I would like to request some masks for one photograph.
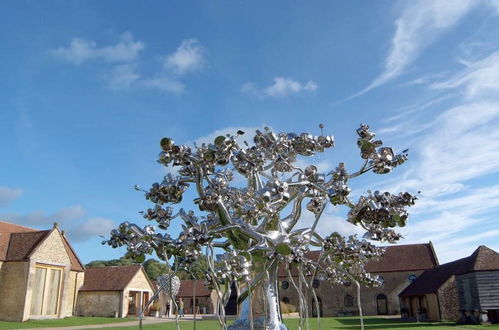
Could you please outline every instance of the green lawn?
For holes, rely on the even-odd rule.
[[[84,325],[104,324],[125,322],[134,320],[136,319],[130,318],[117,318],[95,317],[69,317],[64,319],[42,320],[29,320],[25,322],[10,322],[0,321],[0,329],[20,329],[35,328],[64,327]]]
[[[476,329],[499,329],[499,325],[455,325],[451,322],[426,323],[406,322],[399,319],[387,319],[376,317],[365,317],[365,329],[410,329],[435,329],[440,330],[451,329],[455,330]],[[134,319],[127,318],[122,319],[91,317],[70,317],[70,318],[54,320],[33,320],[22,323],[12,322],[0,322],[0,329],[16,329],[37,328],[41,327],[50,328],[99,324],[126,322]],[[320,323],[322,330],[331,329],[360,329],[359,317],[340,317],[338,318],[323,318]],[[220,330],[219,322],[215,320],[205,320],[203,321],[197,320],[197,330]],[[145,325],[144,329],[176,330],[175,322],[168,322],[159,324]],[[298,319],[285,319],[285,323],[290,330],[298,329]],[[180,321],[180,328],[183,330],[193,330],[193,321]],[[104,329],[138,330],[138,322],[137,326],[129,327],[116,327],[106,328]],[[310,329],[314,330],[318,329],[316,319],[310,319]]]
[[[456,325],[452,322],[425,323],[407,322],[396,319],[387,319],[375,317],[364,317],[366,329],[430,329],[444,330],[445,329],[461,330],[470,329],[499,329],[499,325]],[[340,317],[338,318],[324,318],[320,320],[321,330],[332,329],[360,329],[360,322],[358,317]],[[208,320],[206,321],[197,321],[197,330],[220,330],[219,322],[215,320]],[[176,330],[175,322],[168,323],[149,325],[144,326],[144,329],[149,329]],[[298,319],[285,319],[284,321],[290,330],[298,329]],[[179,327],[183,330],[193,330],[193,321],[181,321]],[[316,319],[310,319],[310,329],[313,330],[319,329],[317,325]],[[137,330],[139,327],[114,327],[108,329]]]

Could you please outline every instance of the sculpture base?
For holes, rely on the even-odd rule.
[[[259,317],[253,321],[253,329],[256,330],[289,330],[284,323],[278,321],[274,322],[270,322],[263,317]],[[251,325],[249,320],[245,319],[237,319],[232,325],[228,326],[227,330],[246,330],[251,329]]]

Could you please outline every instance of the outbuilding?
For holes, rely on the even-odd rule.
[[[24,321],[30,319],[53,318],[63,318],[74,314],[75,303],[78,291],[84,280],[84,268],[63,232],[59,230],[57,224],[50,230],[39,230],[6,222],[0,222],[0,320],[9,321]]]
[[[89,267],[86,270],[84,283],[79,292],[76,311],[77,315],[86,316],[119,317],[137,316],[146,305],[149,299],[153,296],[154,288],[152,283],[141,265],[132,265],[128,266]]]
[[[480,246],[468,257],[453,261],[425,271],[420,277],[400,293],[401,307],[407,317],[423,319],[434,321],[444,320],[459,321],[466,323],[476,323],[489,320],[494,323],[499,322],[499,254],[485,246]]]

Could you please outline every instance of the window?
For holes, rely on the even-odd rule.
[[[314,288],[318,288],[320,285],[320,281],[318,279],[314,279],[312,282],[312,287]]]
[[[48,266],[39,266],[37,265],[35,269],[35,278],[30,309],[30,313],[32,316],[51,315],[57,315],[59,303],[61,282],[62,278],[62,269]]]
[[[384,277],[380,276],[378,276],[378,280],[379,280],[381,286],[384,285],[385,279],[384,281]]]
[[[282,281],[281,284],[281,288],[286,290],[287,289],[289,288],[289,282],[287,281]]]
[[[416,280],[417,276],[413,274],[412,274],[408,276],[408,279],[410,283],[414,282]]]
[[[281,303],[288,304],[290,303],[290,301],[288,297],[283,297],[281,301],[283,302]]]
[[[352,307],[354,303],[354,299],[353,296],[349,295],[346,295],[344,298],[344,306],[347,307]]]

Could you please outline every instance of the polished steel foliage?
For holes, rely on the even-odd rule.
[[[159,290],[166,292],[168,296],[174,299],[178,293],[180,288],[180,281],[178,277],[177,276],[173,276],[169,274],[162,274],[164,275],[160,275],[157,279],[157,284],[159,288]]]
[[[156,205],[142,213],[145,219],[153,221],[160,230],[150,225],[141,228],[136,225],[125,222],[111,232],[111,237],[104,242],[114,247],[127,246],[129,255],[141,260],[147,254],[155,252],[158,257],[186,268],[202,254],[207,255],[209,270],[206,275],[207,283],[216,290],[220,306],[227,304],[231,291],[231,284],[236,282],[241,307],[239,320],[229,329],[287,329],[282,322],[277,287],[277,273],[279,268],[287,272],[290,282],[299,294],[300,328],[307,327],[308,302],[311,295],[317,300],[312,284],[313,280],[363,283],[376,286],[377,278],[365,272],[365,262],[380,257],[383,251],[374,245],[372,241],[394,243],[402,237],[393,228],[405,226],[408,216],[406,208],[414,204],[416,197],[408,193],[392,194],[388,192],[370,191],[357,198],[352,197],[348,181],[364,173],[387,174],[407,160],[407,149],[398,155],[374,136],[367,125],[360,125],[357,142],[363,162],[358,171],[350,173],[343,162],[330,172],[323,173],[314,165],[297,166],[304,163],[302,156],[309,157],[333,147],[333,136],[287,133],[275,133],[268,128],[256,131],[252,141],[239,143],[245,132],[239,131],[234,135],[219,136],[211,143],[193,147],[176,144],[171,138],[162,138],[158,163],[176,169],[177,175],[167,174],[161,182],[153,184],[149,190],[136,189],[144,192],[146,198]],[[364,229],[366,233],[362,239],[356,236],[344,237],[336,232],[324,237],[315,230],[328,203],[348,208],[347,221]],[[192,188],[196,196],[193,202],[199,207],[200,214],[180,208],[175,212],[173,206],[182,202],[185,192]],[[171,237],[167,229],[175,218],[182,220],[182,230],[177,238]],[[296,228],[304,212],[311,212],[313,219],[303,227]],[[174,271],[170,269],[160,287],[168,287]],[[223,328],[227,328],[223,308],[219,308],[219,320]],[[319,258],[310,259],[310,250],[318,250]],[[255,307],[263,304],[262,312]]]

